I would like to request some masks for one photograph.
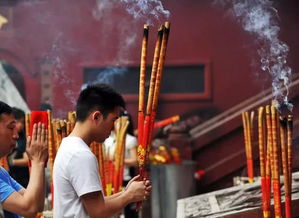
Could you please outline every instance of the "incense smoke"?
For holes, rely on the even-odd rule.
[[[169,19],[171,14],[170,11],[165,9],[161,1],[162,0],[97,0],[96,5],[96,10],[93,11],[93,15],[97,20],[101,19],[115,7],[125,5],[126,9],[127,12],[134,17],[134,19],[141,21],[149,25],[153,24],[154,20]],[[122,5],[119,4],[121,1]]]
[[[104,69],[106,70],[101,71],[99,75],[97,77],[96,82],[102,83],[106,83],[109,84],[113,83],[114,79],[117,75],[121,75],[125,73],[127,70],[127,68],[120,67],[122,68],[116,67],[111,67],[109,68]]]
[[[214,2],[224,5],[227,4],[232,4],[232,13],[239,21],[243,26],[244,30],[257,36],[257,41],[262,47],[257,51],[260,57],[261,67],[262,70],[269,73],[272,78],[272,91],[274,100],[278,102],[278,106],[286,105],[291,112],[293,105],[288,102],[289,86],[292,72],[291,68],[287,64],[287,56],[289,51],[289,47],[279,39],[279,34],[280,28],[278,25],[278,16],[277,11],[274,7],[272,1],[266,0],[215,0]]]
[[[119,41],[118,51],[115,57],[113,62],[120,65],[125,65],[131,63],[128,59],[129,53],[136,44],[137,34],[141,33],[135,28],[136,31],[134,31],[134,22],[142,22],[151,25],[155,20],[158,21],[162,19],[168,19],[170,16],[170,12],[164,8],[160,0],[96,0],[96,8],[93,10],[92,15],[96,20],[101,21],[105,17],[107,18],[107,15],[111,15],[114,8],[119,7],[123,8],[125,5],[125,10],[136,19],[129,23],[126,19],[120,20],[116,23],[112,23],[107,19],[105,20],[103,28],[103,33],[110,32],[119,32]],[[107,43],[105,42],[110,39],[104,39],[102,42]],[[111,29],[116,27],[116,31]],[[108,34],[103,34],[104,38]]]
[[[269,73],[272,77],[272,89],[274,100],[276,100],[280,105],[285,104],[289,110],[292,110],[293,105],[288,102],[288,98],[291,73],[291,68],[287,64],[287,56],[289,51],[289,47],[284,42],[280,41],[278,36],[280,29],[277,23],[277,17],[278,19],[277,10],[273,6],[273,2],[266,0],[244,0],[240,1],[233,1],[234,4],[232,9],[234,14],[242,24],[244,30],[254,34],[258,37],[258,41],[264,46],[257,51],[261,59],[261,69],[264,71]],[[284,87],[286,91],[283,91]]]
[[[130,57],[130,52],[134,52],[134,47],[139,46],[136,41],[141,32],[139,32],[140,28],[134,28],[138,25],[134,25],[134,23],[141,22],[149,24],[153,24],[155,20],[158,21],[162,19],[168,19],[170,16],[170,12],[164,8],[160,0],[96,0],[96,7],[93,11],[92,14],[96,20],[101,21],[104,17],[111,16],[112,12],[116,7],[125,8],[126,12],[132,16],[133,16],[134,20],[129,23],[127,19],[120,20],[116,23],[111,23],[108,18],[104,23],[103,32],[115,32],[119,33],[118,40],[117,52],[114,57],[111,64],[117,67],[109,67],[99,73],[95,81],[88,84],[100,83],[104,83],[113,84],[115,76],[124,74],[127,70],[127,68],[123,67],[128,65],[132,62],[127,58]],[[106,41],[110,39],[107,38],[102,41],[102,43],[106,43]],[[84,83],[81,89],[83,89],[88,85]],[[111,29],[116,27],[116,31]],[[103,37],[106,37],[105,34],[103,34]],[[130,24],[130,28],[128,27]]]
[[[126,4],[126,9],[128,13],[132,15],[135,19],[140,19],[144,21],[148,21],[146,23],[150,25],[152,24],[152,22],[151,17],[152,17],[157,20],[158,20],[162,19],[160,18],[169,19],[170,15],[170,13],[168,10],[164,9],[162,2],[159,0],[119,0],[122,2]]]
[[[127,68],[125,67],[107,67],[106,69],[100,70],[98,74],[93,82],[89,82],[84,84],[81,86],[81,90],[85,89],[88,85],[90,85],[100,83],[104,83],[112,85],[114,83],[114,79],[118,76],[120,75],[124,75],[125,72],[127,72]]]

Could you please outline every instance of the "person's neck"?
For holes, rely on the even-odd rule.
[[[69,136],[73,136],[81,138],[89,147],[92,141],[90,132],[88,126],[84,123],[80,122],[76,122],[74,129],[72,131]]]

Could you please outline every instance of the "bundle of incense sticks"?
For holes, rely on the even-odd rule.
[[[285,218],[291,218],[291,213],[292,173],[292,148],[293,126],[293,119],[292,115],[279,115],[279,113],[275,107],[267,105],[267,106],[258,108],[258,141],[259,145],[260,167],[261,178],[262,200],[263,217],[270,217],[271,215],[270,211],[271,201],[271,186],[273,187],[274,209],[274,213],[275,217],[282,217],[280,178],[281,166],[284,179],[285,201]],[[244,124],[245,115],[242,114]],[[280,164],[280,159],[283,163]]]
[[[104,157],[105,159],[104,153],[105,155],[105,148],[102,143],[98,143],[94,142],[96,143],[96,147],[98,148],[98,158],[99,172],[102,183],[102,186],[104,191],[104,195],[107,196],[106,189],[105,171],[105,161]]]
[[[113,185],[114,171],[115,170],[114,163],[114,151],[112,151],[112,147],[109,147],[106,149],[104,144],[102,144],[102,148],[100,154],[102,151],[103,159],[103,167],[100,167],[100,174],[102,169],[103,175],[101,178],[102,184],[104,188],[104,190],[105,196],[109,196],[113,194],[114,193],[113,189]]]
[[[141,57],[140,76],[139,91],[138,124],[138,159],[140,179],[143,179],[145,175],[145,166],[148,161],[148,156],[150,148],[151,141],[153,128],[156,115],[161,82],[163,71],[168,40],[170,29],[170,24],[171,23],[167,22],[159,28],[155,48],[153,60],[151,76],[147,102],[146,108],[146,112],[144,112],[145,108],[145,86],[144,88],[145,80],[146,58],[147,51],[148,35],[148,27],[146,24],[144,27],[144,32],[142,44]]]
[[[114,169],[113,192],[116,193],[120,191],[121,189],[123,181],[124,162],[125,154],[125,144],[126,134],[129,122],[127,116],[122,116],[116,121],[115,126],[115,133],[116,141],[114,158],[115,160],[114,165]]]
[[[73,129],[75,125],[76,119],[76,112],[74,111],[69,111],[68,114],[67,129],[67,135],[71,134],[70,133]]]
[[[124,116],[116,120],[114,127],[115,133],[115,145],[106,147],[104,144],[94,143],[92,144],[91,149],[94,153],[98,160],[99,164],[99,173],[101,177],[101,181],[104,189],[105,196],[109,196],[120,191],[122,189],[123,179],[124,164],[125,154],[125,142],[127,129],[129,124],[128,117]]]
[[[170,22],[164,22],[166,23],[159,28],[155,48],[152,67],[150,83],[146,108],[146,112],[144,112],[145,108],[145,96],[144,98],[145,90],[145,75],[147,50],[148,38],[148,26],[144,24],[144,31],[142,43],[141,58],[139,90],[139,96],[138,119],[138,151],[137,155],[140,180],[142,180],[146,177],[146,173],[145,169],[148,159],[153,130],[157,109],[158,100],[160,92],[160,87],[162,78],[166,52],[170,29]],[[140,201],[137,205],[137,209],[140,209],[141,205]]]
[[[110,157],[109,153],[108,151],[107,159],[105,159],[105,174],[104,179],[105,177],[106,191],[106,196],[109,196],[113,194],[113,184],[114,170],[114,166],[113,159],[108,158]]]
[[[53,129],[51,119],[52,121],[52,113],[49,109],[47,112],[48,118],[48,148],[49,156],[50,172],[51,184],[53,179],[53,175],[52,168],[53,170],[54,161],[56,153],[56,148],[52,145],[54,145],[53,134]]]

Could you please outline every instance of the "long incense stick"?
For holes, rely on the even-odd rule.
[[[144,166],[146,155],[146,149],[148,141],[148,136],[150,125],[150,118],[152,109],[152,105],[154,93],[156,76],[158,67],[158,63],[161,47],[162,38],[163,34],[162,30],[159,30],[158,33],[158,37],[157,37],[155,49],[153,63],[151,75],[150,85],[147,104],[146,111],[146,115],[144,120],[143,131],[141,142],[141,145],[139,145],[138,150],[139,171],[140,176],[141,174],[141,179],[143,179],[143,174]]]
[[[286,142],[287,121],[285,117],[280,116],[279,118],[280,128],[280,139],[281,143],[282,159],[282,163],[284,179],[285,197],[285,212],[286,218],[291,218],[291,208],[290,193],[289,178],[290,180],[289,173],[287,153],[287,140]]]
[[[269,205],[267,201],[267,186],[265,177],[266,173],[266,164],[265,145],[265,138],[264,119],[265,119],[264,115],[265,115],[264,111],[264,107],[260,107],[258,110],[258,137],[259,145],[260,165],[261,182],[262,192],[262,202],[263,214],[264,218],[269,217],[269,214],[270,208],[268,207]]]
[[[291,217],[291,211],[292,193],[292,148],[293,130],[293,117],[292,115],[288,115],[287,120],[287,161],[289,180],[289,195],[287,199],[286,197],[286,201],[290,201],[289,206],[290,204],[290,208],[287,209],[287,211],[290,211],[290,215],[289,213],[288,216]]]
[[[139,93],[139,97],[138,116],[138,143],[140,146],[143,135],[144,112],[145,92],[145,85],[146,65],[147,52],[148,38],[148,29],[149,29],[148,25],[144,25],[143,39],[142,42],[141,58],[140,71]]]
[[[265,177],[266,183],[266,198],[265,203],[266,201],[268,212],[263,213],[264,217],[270,217],[270,213],[271,195],[271,182],[272,170],[270,169],[274,168],[270,166],[272,166],[272,137],[271,118],[271,114],[270,107],[268,104],[266,107],[266,119],[267,139],[267,143],[266,166]]]
[[[247,169],[248,179],[249,183],[253,183],[254,182],[253,177],[254,177],[253,172],[253,167],[252,150],[252,127],[251,127],[253,120],[254,114],[251,113],[251,119],[249,119],[249,115],[248,112],[244,112],[245,122],[246,125],[245,126],[247,143],[246,142],[247,150],[247,154],[246,152],[247,160]]]
[[[272,129],[273,149],[273,164],[274,162],[273,169],[273,177],[272,175],[273,181],[272,179],[273,184],[274,202],[274,207],[275,217],[277,218],[281,217],[281,198],[280,183],[279,164],[279,159],[277,133],[277,111],[275,107],[273,106],[271,106],[271,119]]]
[[[247,112],[242,112],[243,129],[244,135],[245,152],[246,156],[247,164],[247,177],[249,173],[248,156],[249,156],[248,151],[248,138],[247,123],[248,125],[246,113],[249,113]]]
[[[153,107],[151,117],[151,126],[149,134],[149,142],[151,141],[152,137],[152,133],[155,120],[157,111],[158,101],[160,93],[161,84],[163,72],[164,65],[166,54],[167,47],[170,31],[170,24],[169,22],[165,22],[164,26],[163,33],[161,48],[159,59],[159,62],[157,72],[157,76],[156,81],[154,94],[153,101]]]

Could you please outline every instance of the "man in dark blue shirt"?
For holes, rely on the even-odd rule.
[[[4,168],[0,167],[0,200],[4,210],[4,214],[6,218],[16,218],[24,216],[27,217],[34,217],[36,213],[43,210],[44,203],[45,177],[44,164],[48,156],[47,143],[47,131],[45,130],[45,126],[39,123],[33,126],[33,130],[32,137],[28,137],[26,150],[28,157],[31,161],[31,171],[29,183],[26,189],[24,188],[13,179],[9,175]],[[16,121],[12,113],[12,108],[4,102],[0,101],[0,158],[7,155],[15,148],[18,137],[18,132],[16,126]]]

